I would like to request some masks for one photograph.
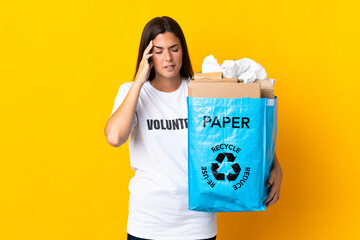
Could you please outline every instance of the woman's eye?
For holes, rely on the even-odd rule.
[[[163,52],[155,52],[155,54],[161,54]],[[178,49],[174,50],[171,51],[173,52],[178,52]]]

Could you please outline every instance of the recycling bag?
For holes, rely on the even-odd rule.
[[[189,210],[217,212],[264,211],[266,207],[264,202],[268,195],[268,189],[265,185],[272,166],[276,139],[277,117],[277,99],[255,98],[209,98],[187,97],[188,111],[188,158]]]

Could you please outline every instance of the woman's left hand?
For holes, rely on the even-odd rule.
[[[267,187],[270,187],[270,189],[268,197],[265,201],[266,205],[266,207],[269,207],[270,206],[279,200],[280,186],[281,186],[282,178],[282,171],[276,155],[276,152],[274,155],[274,159],[272,168],[270,172],[268,180],[266,184]]]

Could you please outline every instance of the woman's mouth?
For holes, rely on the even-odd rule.
[[[169,65],[164,68],[168,71],[172,71],[174,69],[175,65]]]

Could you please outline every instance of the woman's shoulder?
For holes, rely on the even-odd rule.
[[[126,82],[122,83],[120,87],[124,86],[122,87],[126,88],[129,88],[133,85],[134,81],[130,81],[132,82]]]
[[[129,91],[134,82],[132,81],[130,82],[126,82],[121,84],[119,88],[119,92],[122,91]]]
[[[128,92],[132,86],[134,82],[135,81],[131,81],[129,82],[125,82],[121,84],[119,88],[119,92]],[[182,77],[182,80],[185,86],[187,87],[188,83],[189,83],[190,78],[186,77]],[[149,81],[146,81],[144,84],[145,86],[148,85],[149,85]]]
[[[131,82],[127,82],[120,84],[119,89],[118,87],[117,98],[122,96],[126,96],[129,91],[130,90],[133,83],[133,81]]]
[[[190,77],[182,77],[182,81],[187,85],[190,81]]]

